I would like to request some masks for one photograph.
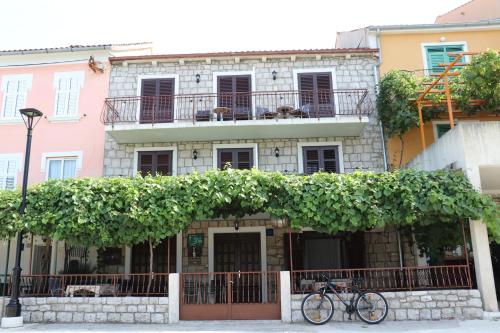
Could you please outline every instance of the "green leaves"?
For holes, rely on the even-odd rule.
[[[473,57],[471,64],[463,68],[458,76],[450,78],[452,97],[457,103],[459,109],[468,113],[483,111],[496,114],[500,113],[500,52],[493,50],[488,51]],[[419,96],[418,90],[423,90],[422,82],[429,82],[435,78],[429,77],[418,78],[414,73],[400,70],[392,70],[383,76],[379,84],[379,92],[377,98],[378,115],[386,134],[390,137],[402,135],[411,129],[418,126],[418,114],[416,105],[413,99]],[[436,116],[438,112],[442,111],[444,107],[425,107],[423,113],[424,121]],[[438,93],[431,93],[425,98],[437,103],[445,98],[444,94]],[[470,106],[473,100],[483,100],[484,104],[480,106]]]
[[[68,242],[101,247],[138,244],[151,239],[154,244],[185,229],[192,221],[216,218],[233,218],[265,211],[272,216],[287,218],[294,228],[307,227],[331,233],[346,231],[366,230],[387,225],[407,226],[416,224],[424,226],[439,223],[454,224],[460,218],[483,218],[495,240],[500,240],[500,220],[498,207],[489,199],[476,192],[463,174],[455,171],[422,172],[406,170],[387,173],[358,172],[351,174],[337,174],[319,173],[309,176],[262,172],[257,170],[227,170],[222,171],[214,170],[201,174],[195,173],[174,177],[100,178],[72,179],[61,181],[51,181],[29,188],[26,215],[21,219],[18,213],[21,193],[9,191],[0,191],[0,238],[6,238],[20,230],[64,240]]]

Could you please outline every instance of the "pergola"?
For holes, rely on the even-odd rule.
[[[455,126],[453,105],[457,102],[451,97],[450,81],[450,77],[455,77],[459,75],[459,73],[451,70],[459,66],[463,67],[468,65],[471,63],[467,61],[466,56],[472,56],[478,54],[477,52],[449,52],[448,56],[455,56],[455,59],[449,63],[438,64],[439,67],[444,67],[444,69],[441,73],[431,74],[429,75],[436,78],[431,82],[422,84],[427,88],[419,92],[419,95],[414,101],[417,105],[419,117],[419,125],[422,148],[425,149],[426,145],[424,130],[424,124],[422,111],[424,107],[437,107],[445,105],[447,107],[449,122],[452,129]],[[445,98],[441,98],[439,102],[437,102],[429,98],[431,94],[444,94]],[[479,106],[484,104],[484,100],[469,100],[469,106]]]

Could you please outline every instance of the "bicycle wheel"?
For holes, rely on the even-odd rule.
[[[358,317],[363,321],[368,324],[377,324],[381,322],[386,318],[388,311],[388,304],[384,297],[380,293],[376,292],[364,292],[360,294],[355,303],[355,307]]]
[[[317,291],[307,295],[302,301],[301,310],[304,317],[309,323],[317,325],[322,325],[329,321],[332,317],[334,312],[334,305],[332,299],[321,291]]]

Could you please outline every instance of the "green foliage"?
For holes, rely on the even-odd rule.
[[[414,236],[420,252],[420,256],[424,254],[429,257],[429,264],[434,265],[438,265],[443,264],[444,261],[445,251],[453,251],[459,246],[463,246],[464,241],[462,234],[461,226],[458,222],[453,224],[435,224],[426,226],[416,225],[413,228],[412,232]]]
[[[498,114],[500,111],[500,52],[493,50],[489,50],[475,57],[474,56],[470,65],[464,68],[459,77],[460,81],[465,82],[458,95],[459,108],[467,112],[471,113],[479,111],[484,111]],[[479,107],[474,108],[467,105],[469,101],[475,99],[484,100],[485,104]]]
[[[416,104],[410,101],[418,96],[418,81],[415,74],[406,71],[392,70],[386,74],[380,82],[379,87],[379,93],[377,97],[377,106],[379,119],[384,126],[385,132],[388,136],[399,136],[405,133],[412,128],[418,126],[418,116]]]
[[[450,86],[453,98],[457,103],[457,107],[464,112],[473,113],[479,111],[495,113],[500,113],[500,55],[498,51],[490,50],[479,55],[473,57],[471,64],[460,70],[460,76],[450,77]],[[418,97],[424,82],[430,82],[435,78],[429,77],[418,78],[414,73],[400,70],[392,70],[382,77],[379,86],[379,93],[377,97],[377,106],[379,118],[384,128],[386,135],[390,137],[402,135],[411,129],[418,126],[418,111],[414,99]],[[424,107],[423,112],[424,122],[436,116],[445,107]],[[425,98],[437,103],[445,99],[444,94],[432,93]],[[471,100],[482,100],[486,103],[479,107],[469,105]]]
[[[88,246],[106,247],[138,244],[149,240],[156,243],[185,229],[192,221],[222,217],[240,217],[258,212],[269,212],[272,216],[287,218],[294,228],[307,227],[333,234],[340,231],[366,230],[387,225],[408,226],[417,224],[424,226],[436,223],[454,223],[460,218],[483,218],[495,240],[500,240],[500,220],[498,208],[495,204],[475,191],[462,173],[449,171],[423,172],[404,170],[388,173],[359,172],[351,174],[337,174],[319,173],[309,176],[268,173],[255,170],[229,170],[220,171],[215,170],[202,174],[195,173],[174,177],[100,178],[72,179],[61,181],[51,181],[32,187],[28,193],[26,215],[20,220],[17,210],[20,201],[18,192],[0,191],[0,205],[1,237],[5,238],[21,228],[25,231]]]

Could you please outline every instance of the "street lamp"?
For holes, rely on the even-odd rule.
[[[10,300],[6,307],[6,317],[14,319],[8,325],[12,327],[22,325],[21,309],[21,305],[19,301],[19,290],[21,270],[22,270],[20,266],[23,237],[23,232],[19,231],[17,235],[16,250],[15,265],[13,270],[12,283],[12,292]],[[27,138],[24,167],[22,189],[22,201],[19,210],[21,217],[25,213],[29,166],[31,146],[32,136],[32,131],[44,113],[34,108],[26,108],[20,110],[23,120],[27,128]],[[2,326],[4,326],[4,322],[2,319]],[[34,120],[38,118],[36,122]]]

